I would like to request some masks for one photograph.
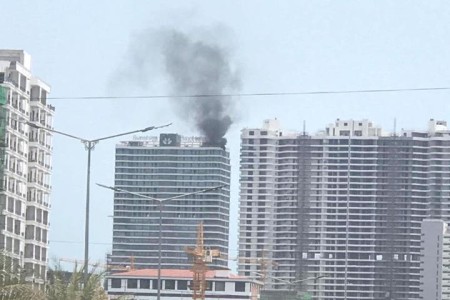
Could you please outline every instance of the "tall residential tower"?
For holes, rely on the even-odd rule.
[[[223,253],[228,253],[230,160],[228,151],[220,147],[203,146],[203,138],[184,137],[174,134],[162,134],[158,137],[135,137],[135,141],[121,142],[116,148],[115,187],[159,199],[172,197],[221,185],[227,185],[223,189],[197,194],[163,202],[162,213],[162,268],[187,269],[192,266],[185,252],[186,247],[195,245],[197,225],[203,221],[205,246],[220,250]],[[129,265],[132,257],[136,268],[156,268],[158,263],[159,212],[157,202],[134,195],[116,192],[114,198],[113,246],[111,258],[111,265]],[[227,266],[227,261],[217,259],[210,267],[222,268]]]
[[[47,96],[50,90],[48,85],[31,74],[31,57],[22,50],[0,50],[0,169],[2,180],[2,188],[0,192],[0,248],[12,257],[14,263],[25,268],[26,278],[40,285],[45,283],[48,258],[48,238],[51,182],[50,184],[51,166],[52,140],[51,133],[28,126],[27,122],[35,123],[51,129],[54,107],[47,103]]]
[[[443,221],[438,219],[425,219],[422,223],[422,244],[421,281],[421,299],[426,300],[443,300],[450,299],[450,235],[447,224]]]
[[[367,120],[338,120],[316,135],[296,132],[290,133],[283,131],[276,120],[265,121],[264,128],[246,129],[242,131],[240,198],[240,222],[239,255],[249,259],[241,261],[238,267],[240,274],[250,276],[260,276],[262,266],[267,269],[266,290],[296,290],[308,293],[313,299],[330,300],[414,299],[419,297],[420,281],[421,221],[427,217],[449,219],[450,147],[450,135],[445,122],[430,120],[428,129],[424,131],[403,131],[398,134],[387,134]],[[275,263],[259,264],[262,256]],[[315,280],[298,281],[304,278],[326,276]]]

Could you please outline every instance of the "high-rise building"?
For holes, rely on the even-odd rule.
[[[195,245],[197,224],[204,222],[204,245],[213,249],[217,249],[223,253],[228,253],[230,160],[228,151],[219,147],[203,146],[203,138],[184,137],[174,134],[162,134],[158,137],[134,137],[134,141],[121,142],[116,148],[115,187],[159,199],[169,198],[221,185],[228,185],[221,189],[193,195],[183,196],[177,199],[162,201],[162,227],[159,226],[159,213],[158,202],[136,195],[132,195],[121,192],[114,192],[113,246],[110,264],[117,266],[128,266],[133,258],[135,268],[157,268],[159,255],[158,248],[160,228],[162,232],[162,268],[189,269],[192,263],[185,252],[186,247]],[[222,268],[227,266],[227,261],[219,259],[210,264],[210,268]]]
[[[48,238],[51,183],[50,181],[51,171],[52,134],[43,130],[28,126],[27,122],[35,123],[44,127],[51,128],[54,111],[54,107],[47,103],[47,97],[51,87],[31,74],[31,58],[26,52],[19,50],[0,50],[0,169],[2,180],[0,195],[1,214],[0,219],[0,249],[4,250],[13,260],[14,264],[24,267],[27,280],[33,280],[37,286],[45,283],[48,258]]]
[[[441,300],[450,299],[450,233],[447,225],[444,221],[436,219],[425,219],[422,223],[422,246],[421,285],[421,295],[420,299],[433,300]]]
[[[250,276],[258,276],[266,272],[266,290],[296,290],[307,293],[314,299],[328,300],[347,299],[414,299],[419,297],[420,277],[421,221],[427,217],[449,219],[450,135],[445,122],[430,120],[428,129],[423,131],[405,131],[388,134],[368,120],[338,120],[323,131],[314,135],[298,132],[289,133],[282,130],[276,120],[265,121],[264,128],[244,129],[241,136],[240,222],[239,255],[248,259],[239,261],[239,274]],[[313,280],[298,281],[303,279],[327,276]]]

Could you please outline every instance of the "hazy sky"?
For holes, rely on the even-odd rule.
[[[172,1],[168,0],[138,1],[99,0],[93,1],[52,1],[0,0],[2,23],[0,27],[0,48],[23,49],[32,54],[32,72],[52,86],[52,97],[168,94],[163,76],[156,70],[150,79],[152,88],[137,89],[111,83],[111,78],[129,62],[126,56],[130,42],[149,30],[172,28],[188,31],[225,27],[228,33],[225,41],[232,51],[242,77],[242,93],[441,87],[450,86],[450,2],[446,0],[391,0],[229,1]],[[259,127],[264,119],[277,117],[285,128],[300,130],[305,119],[308,132],[314,132],[337,118],[368,118],[390,131],[396,118],[398,128],[424,129],[429,118],[448,119],[450,91],[286,96],[237,98],[239,115],[228,134],[233,167],[232,190],[231,249],[235,254],[238,204],[239,132],[244,127]],[[95,138],[148,126],[174,122],[169,131],[195,136],[195,129],[176,117],[169,100],[55,100],[51,101],[56,108],[55,129],[88,138]],[[56,135],[54,145],[50,257],[83,258],[86,153],[82,144]],[[91,259],[100,261],[111,248],[112,232],[112,193],[93,185],[91,197]],[[92,181],[113,185],[115,140],[100,143],[93,152]]]

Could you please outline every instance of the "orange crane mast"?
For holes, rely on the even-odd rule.
[[[204,230],[202,222],[198,225],[197,232],[197,239],[195,247],[187,247],[184,251],[193,258],[193,263],[191,271],[193,272],[193,279],[191,289],[193,292],[192,300],[205,300],[206,282],[206,273],[208,270],[207,263],[211,263],[214,257],[220,257],[220,251],[215,249],[208,249],[204,247]]]

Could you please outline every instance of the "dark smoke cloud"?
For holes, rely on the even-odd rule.
[[[196,126],[207,139],[207,144],[223,146],[227,142],[223,139],[233,121],[232,114],[233,105],[231,97],[219,96],[234,91],[240,87],[240,81],[230,62],[229,54],[226,50],[213,40],[199,40],[177,31],[168,31],[163,48],[163,54],[167,73],[170,79],[171,86],[175,95],[213,95],[191,99],[175,100],[177,104],[181,105],[184,111],[184,116],[194,121]]]
[[[173,104],[176,111],[181,118],[190,124],[194,125],[206,139],[206,145],[224,146],[226,142],[224,137],[233,122],[234,110],[234,102],[231,97],[222,95],[237,92],[240,88],[241,82],[235,66],[232,62],[230,52],[217,37],[221,36],[221,31],[202,35],[197,33],[189,34],[176,30],[160,30],[148,32],[138,36],[132,43],[127,57],[131,63],[129,67],[123,70],[122,75],[132,79],[140,78],[135,83],[142,87],[146,79],[150,82],[155,66],[160,67],[167,77],[171,93],[174,97]],[[201,97],[189,98],[179,98],[175,96],[202,95]]]

